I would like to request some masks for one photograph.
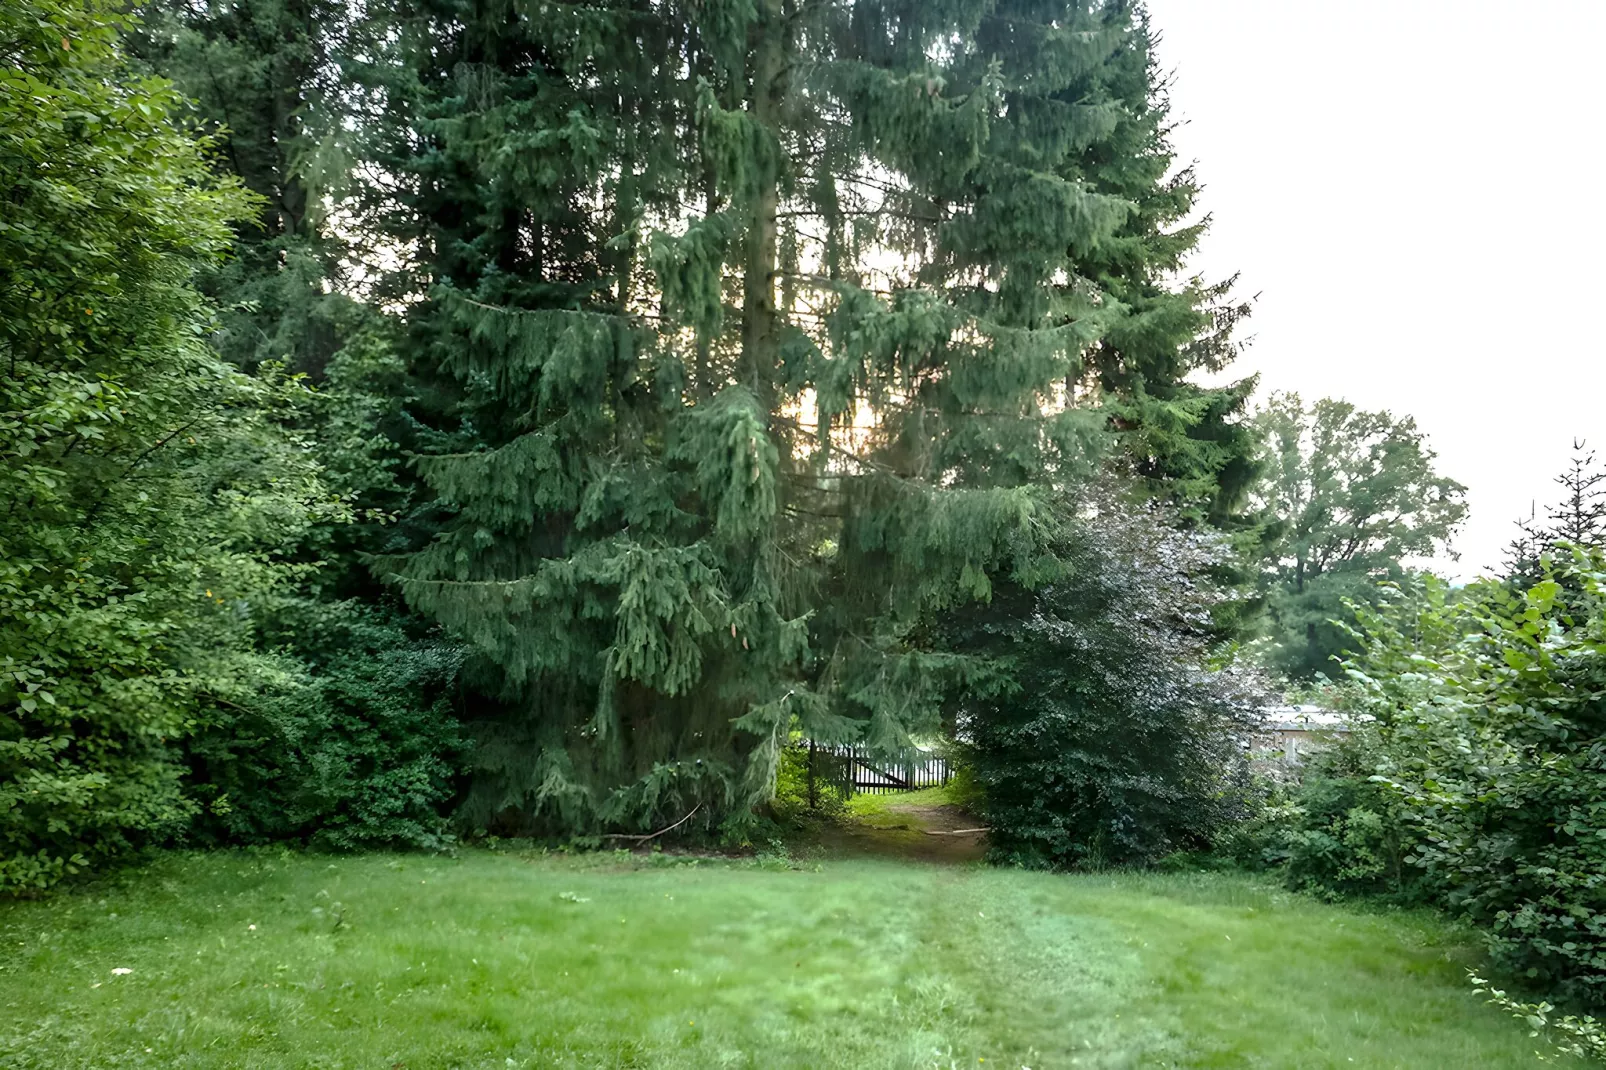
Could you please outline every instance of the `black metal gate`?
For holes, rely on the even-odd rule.
[[[948,758],[926,751],[916,751],[895,761],[874,756],[864,746],[820,744],[811,741],[800,746],[806,752],[810,805],[816,804],[817,783],[831,784],[847,795],[862,793],[878,794],[911,791],[947,785],[952,774]]]

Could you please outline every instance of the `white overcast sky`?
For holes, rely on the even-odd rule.
[[[1439,454],[1439,469],[1469,487],[1470,518],[1444,571],[1464,578],[1498,564],[1515,520],[1536,496],[1542,509],[1578,435],[1606,454],[1606,189],[1606,0],[1349,0],[1149,0],[1162,66],[1172,73],[1178,154],[1196,162],[1213,227],[1191,267],[1212,279],[1240,272],[1239,293],[1259,297],[1245,333],[1254,339],[1237,370],[1261,373],[1261,389],[1346,398],[1365,408],[1413,414]]]

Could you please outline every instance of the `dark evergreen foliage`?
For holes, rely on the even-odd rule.
[[[1574,440],[1572,459],[1567,470],[1554,479],[1563,491],[1560,501],[1547,509],[1548,523],[1540,524],[1535,510],[1527,519],[1517,521],[1519,535],[1507,546],[1505,567],[1507,579],[1517,588],[1524,589],[1543,579],[1546,573],[1545,559],[1563,563],[1571,557],[1571,548],[1596,549],[1606,545],[1606,472],[1599,468],[1595,453],[1580,440]]]
[[[389,566],[410,602],[469,640],[480,656],[467,675],[483,696],[471,822],[581,829],[743,813],[770,791],[778,747],[794,723],[820,739],[860,738],[891,751],[938,727],[941,697],[969,662],[916,641],[930,614],[987,599],[998,581],[1032,587],[1053,568],[1051,502],[1086,473],[1105,424],[1125,430],[1145,474],[1198,515],[1228,512],[1245,471],[1233,416],[1243,391],[1201,392],[1182,379],[1231,355],[1220,288],[1166,284],[1198,233],[1179,224],[1194,196],[1190,178],[1169,179],[1163,108],[1143,22],[1121,3],[858,3],[825,7],[767,1],[662,9],[607,2],[543,7],[539,21],[500,4],[396,4],[401,66],[384,76],[391,128],[379,166],[399,179],[374,202],[392,237],[417,255],[387,286],[423,298],[408,314],[423,476],[447,519],[435,541]]]
[[[468,827],[580,833],[652,827],[697,812],[692,828],[744,820],[772,791],[781,743],[795,732],[895,752],[938,730],[950,695],[997,672],[990,653],[947,648],[929,625],[1067,577],[1064,495],[1117,455],[1190,524],[1231,522],[1252,465],[1237,415],[1247,386],[1205,391],[1185,379],[1232,356],[1225,286],[1174,280],[1195,240],[1192,176],[1172,174],[1165,109],[1142,13],[1117,0],[644,4],[615,0],[531,7],[498,0],[388,0],[355,10],[317,0],[175,0],[150,5],[137,54],[192,95],[209,161],[258,196],[223,265],[215,211],[173,267],[191,356],[237,390],[243,433],[173,514],[191,518],[210,494],[237,505],[251,477],[276,490],[228,536],[273,582],[235,597],[224,664],[196,686],[191,766],[211,834],[346,843],[427,840],[452,767],[443,689],[454,678],[475,747],[462,815]],[[463,665],[410,639],[361,640],[377,603],[359,559],[472,652]],[[332,627],[334,653],[275,638],[308,618]],[[164,116],[160,132],[189,147],[182,181],[206,188],[202,159]],[[226,362],[199,360],[201,326]],[[187,271],[217,306],[210,320]]]
[[[345,159],[339,123],[347,94],[336,55],[350,46],[348,5],[324,0],[156,0],[142,8],[143,19],[129,39],[130,49],[193,101],[197,124],[216,139],[214,161],[259,197],[255,214],[238,225],[233,257],[202,275],[201,286],[221,307],[213,342],[227,359],[247,369],[269,360],[321,379],[330,360],[363,315],[347,291],[351,227],[334,230],[327,225],[328,195],[342,184]]]
[[[1599,469],[1595,453],[1586,449],[1585,442],[1574,440],[1574,455],[1567,470],[1554,481],[1563,488],[1564,494],[1560,502],[1550,510],[1551,525],[1548,533],[1553,541],[1585,549],[1599,546],[1606,537],[1606,484],[1606,473]]]
[[[376,253],[354,197],[352,175],[365,109],[372,105],[355,76],[358,56],[373,54],[375,26],[351,6],[326,0],[148,0],[129,43],[136,54],[194,101],[185,118],[213,143],[212,162],[258,196],[254,215],[237,223],[230,257],[200,273],[197,282],[217,308],[209,341],[225,359],[245,370],[282,368],[315,388],[300,405],[276,413],[283,427],[318,459],[326,485],[353,509],[351,514],[309,530],[297,556],[321,565],[307,586],[310,597],[375,597],[378,592],[356,555],[386,542],[386,526],[405,510],[409,495],[396,478],[406,385],[393,349],[394,325],[369,301]]]

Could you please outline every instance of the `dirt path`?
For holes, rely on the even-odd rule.
[[[950,804],[890,801],[875,812],[846,822],[826,838],[826,845],[848,853],[881,855],[951,863],[978,861],[986,854],[986,831],[979,828],[976,818]]]

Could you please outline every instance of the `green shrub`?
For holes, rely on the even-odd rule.
[[[193,792],[207,804],[198,835],[213,842],[257,843],[288,839],[340,850],[395,846],[437,849],[449,842],[444,812],[463,762],[464,744],[450,703],[461,656],[436,636],[413,637],[381,612],[347,603],[300,605],[278,625],[298,637],[287,653],[260,662],[259,672],[232,696],[215,702],[188,745]]]
[[[1378,896],[1400,902],[1420,903],[1431,900],[1433,893],[1426,875],[1407,861],[1413,854],[1418,837],[1416,827],[1408,821],[1396,792],[1373,776],[1380,759],[1376,735],[1362,726],[1311,755],[1292,804],[1274,824],[1276,848],[1291,887],[1333,898],[1355,895]]]
[[[973,769],[963,763],[962,757],[957,752],[959,748],[949,748],[951,773],[946,788],[946,793],[951,805],[968,812],[980,813],[985,803],[983,789]]]
[[[777,819],[788,823],[840,817],[846,811],[848,794],[838,779],[827,775],[817,755],[812,783],[809,775],[810,755],[806,746],[791,745],[782,749],[777,766],[775,794],[771,807]]]
[[[1284,779],[1252,774],[1245,800],[1245,817],[1217,833],[1209,852],[1178,854],[1172,861],[1180,868],[1227,868],[1259,872],[1276,869],[1288,863],[1288,833],[1300,811],[1293,801],[1293,792]]]
[[[1365,891],[1436,903],[1464,915],[1487,932],[1497,964],[1538,988],[1594,1007],[1606,1003],[1606,608],[1602,594],[1606,569],[1598,556],[1579,558],[1569,573],[1569,594],[1553,579],[1518,594],[1495,582],[1478,582],[1455,595],[1436,581],[1380,610],[1359,610],[1364,653],[1346,665],[1364,710],[1375,717],[1309,779],[1299,799],[1304,812],[1291,834],[1291,880],[1337,893]]]
[[[1257,697],[1247,678],[1209,666],[1210,611],[1219,599],[1201,579],[1216,559],[1212,548],[1197,537],[1166,529],[1155,517],[1126,504],[1100,503],[1095,517],[1073,521],[1060,551],[1068,567],[1053,581],[1033,590],[1000,585],[989,604],[954,615],[947,628],[955,653],[987,655],[995,670],[969,684],[956,700],[954,714],[962,763],[973,776],[994,857],[1009,864],[1059,866],[1149,863],[1175,851],[1200,849],[1245,814],[1250,785],[1243,743],[1252,725]]]
[[[205,343],[211,314],[193,285],[194,274],[227,252],[231,220],[248,214],[248,202],[234,183],[218,179],[205,142],[182,133],[169,118],[184,105],[168,85],[131,72],[118,47],[126,5],[90,0],[7,0],[0,11],[0,370],[0,710],[0,892],[40,889],[74,870],[181,830],[193,815],[177,744],[199,708],[197,698],[250,642],[249,605],[294,572],[275,557],[321,507],[336,513],[306,452],[277,433],[263,413],[295,385],[249,378],[224,365]]]

